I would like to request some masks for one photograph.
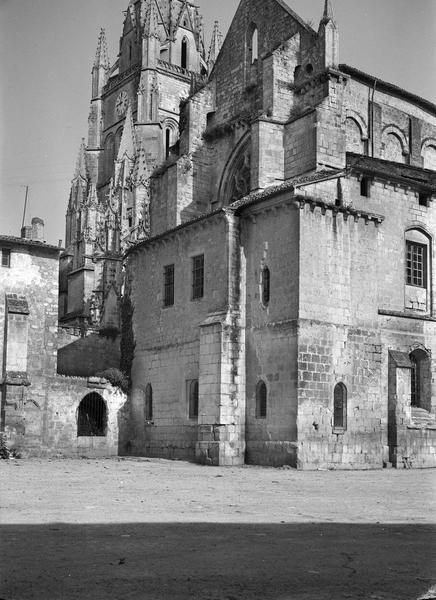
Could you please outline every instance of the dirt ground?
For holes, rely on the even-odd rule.
[[[211,468],[180,462],[145,459],[86,459],[78,460],[0,460],[0,600],[179,600],[184,599],[219,600],[411,600],[436,598],[435,523],[436,471],[392,470],[357,472],[298,472],[294,470],[253,467],[235,468]]]

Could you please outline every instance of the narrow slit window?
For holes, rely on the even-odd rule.
[[[167,159],[168,157],[170,152],[171,138],[171,131],[168,127],[165,132],[165,153]]]
[[[204,295],[204,255],[199,255],[192,258],[192,299],[201,299]]]
[[[188,42],[186,38],[183,38],[182,42],[181,43],[181,66],[184,70],[188,68]]]
[[[148,421],[152,421],[153,419],[153,393],[151,384],[147,384],[145,394],[145,420]]]
[[[344,430],[346,429],[347,409],[347,391],[346,386],[342,383],[338,383],[334,389],[334,404],[333,427],[335,429]]]
[[[263,419],[261,418],[266,418],[267,414],[267,390],[265,382],[261,380],[257,383],[256,390],[256,418]]]
[[[198,418],[199,410],[199,389],[198,380],[193,380],[189,382],[189,418],[194,419]]]
[[[258,61],[258,31],[257,27],[255,27],[252,34],[251,41],[251,61],[252,65],[257,59]]]
[[[262,303],[264,306],[268,306],[270,299],[270,271],[267,266],[262,269]]]
[[[410,357],[412,367],[411,372],[411,405],[415,407],[419,407],[420,403],[420,385],[419,362],[413,354]]]
[[[174,306],[174,264],[164,266],[164,307]]]

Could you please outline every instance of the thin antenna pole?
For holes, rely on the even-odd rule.
[[[30,186],[26,185],[26,189],[24,207],[23,214],[22,227],[23,229],[25,222],[25,218],[26,214],[28,195],[29,187]]]

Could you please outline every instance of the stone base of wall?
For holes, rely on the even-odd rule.
[[[212,466],[234,466],[243,465],[245,461],[245,453],[243,447],[235,447],[235,445],[228,442],[212,441],[201,441],[196,443],[195,456],[195,460],[201,464]]]
[[[343,445],[335,442],[329,443],[301,442],[298,444],[297,463],[297,468],[303,470],[361,470],[380,469],[389,465],[389,447],[378,444],[372,447],[367,443]]]
[[[408,426],[402,433],[400,437],[401,443],[392,453],[392,459],[393,465],[397,468],[436,468],[436,425],[431,427]]]
[[[249,464],[278,467],[287,465],[293,467],[297,467],[297,443],[288,441],[251,441],[246,443],[246,463]]]
[[[145,454],[143,453],[137,454],[139,455],[154,458],[160,458],[170,460],[185,460],[191,462],[195,462],[195,450],[191,445],[181,446],[169,444],[170,445],[147,444],[145,447]]]

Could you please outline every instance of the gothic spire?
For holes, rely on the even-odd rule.
[[[218,21],[215,21],[212,36],[207,62],[209,74],[211,72],[215,63],[221,48],[222,42],[222,35],[219,29]]]
[[[108,55],[106,37],[105,31],[102,27],[101,29],[98,40],[96,54],[94,63],[94,67],[102,67],[109,70],[110,65]]]
[[[338,28],[333,13],[331,2],[331,0],[325,0],[323,17],[320,23],[318,33],[320,43],[323,54],[323,59],[324,67],[330,67],[337,68],[339,61],[339,37]]]
[[[332,8],[331,0],[325,0],[324,10],[323,17],[321,23],[325,24],[326,23],[330,21],[334,21],[333,9]]]
[[[88,172],[86,162],[86,151],[85,138],[82,138],[81,144],[79,149],[78,158],[77,156],[75,171],[73,180],[80,178],[84,180],[88,180]]]
[[[144,37],[155,37],[159,39],[159,22],[157,10],[155,0],[148,0],[148,5],[146,11],[145,21],[144,28]]]
[[[132,112],[132,107],[130,103],[129,104],[127,111],[122,135],[119,148],[117,159],[118,161],[122,161],[126,157],[130,160],[134,160],[136,153],[136,143],[133,119]]]

